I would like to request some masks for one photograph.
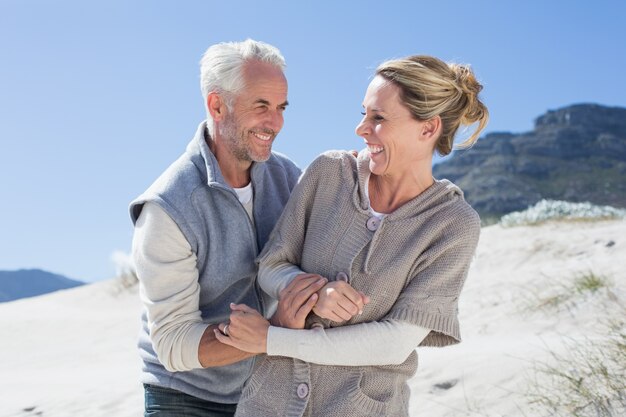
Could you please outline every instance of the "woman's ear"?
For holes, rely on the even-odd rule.
[[[436,116],[423,122],[421,133],[423,138],[428,141],[435,140],[440,136],[442,129],[442,122],[440,116]]]
[[[216,92],[210,92],[207,96],[207,109],[209,113],[214,121],[221,121],[225,117],[226,113],[226,106],[224,101],[221,95]]]

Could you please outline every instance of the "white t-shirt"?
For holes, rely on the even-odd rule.
[[[251,181],[249,184],[244,187],[240,188],[234,188],[240,202],[244,207],[247,213],[253,224],[254,224],[253,209],[253,189]]]

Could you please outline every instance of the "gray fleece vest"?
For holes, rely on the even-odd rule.
[[[264,313],[269,307],[255,281],[257,270],[255,259],[265,244],[289,197],[300,175],[300,169],[286,157],[274,152],[265,163],[252,163],[251,180],[254,192],[253,206],[254,226],[232,188],[225,182],[216,160],[205,140],[206,123],[202,122],[182,157],[176,161],[141,195],[130,204],[130,212],[133,223],[137,220],[145,203],[150,202],[157,204],[174,220],[190,244],[196,256],[201,290],[199,306],[205,323],[219,323],[227,320],[230,313],[229,302],[244,303]],[[169,372],[160,363],[152,346],[144,311],[139,341],[139,349],[143,363],[142,382],[173,389],[207,400],[222,403],[237,403],[242,389],[252,370],[254,358],[226,366],[180,372]]]

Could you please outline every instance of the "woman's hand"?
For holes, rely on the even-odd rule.
[[[363,293],[355,289],[345,281],[340,280],[327,283],[318,293],[319,298],[312,311],[320,317],[337,322],[347,321],[357,314],[361,314],[365,304],[369,303],[370,299]]]
[[[255,353],[266,353],[267,349],[267,335],[270,324],[259,312],[244,304],[235,304],[231,303],[230,305],[232,312],[230,316],[230,324],[222,323],[214,330],[217,340],[224,344],[229,345],[246,352]]]

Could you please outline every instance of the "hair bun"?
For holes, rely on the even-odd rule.
[[[451,68],[455,74],[455,82],[462,93],[466,96],[467,104],[463,117],[462,124],[471,124],[481,120],[485,117],[487,110],[483,103],[478,99],[478,95],[484,87],[479,83],[470,67],[468,65],[456,64],[451,64]]]

